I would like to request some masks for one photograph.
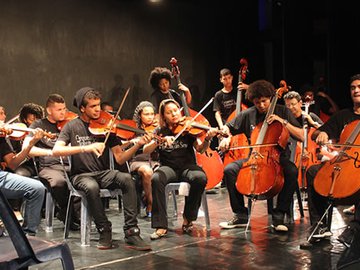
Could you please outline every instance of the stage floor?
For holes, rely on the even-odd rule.
[[[333,235],[329,240],[325,240],[309,250],[300,249],[299,245],[305,241],[309,233],[309,221],[307,208],[304,218],[300,218],[296,199],[294,209],[294,222],[290,224],[288,233],[274,233],[270,226],[271,221],[267,213],[266,201],[257,201],[254,208],[249,232],[245,233],[245,228],[227,230],[221,229],[217,224],[232,217],[230,206],[226,189],[221,189],[215,194],[207,194],[211,224],[211,232],[206,234],[205,218],[201,215],[195,223],[194,230],[191,235],[183,234],[181,230],[182,219],[183,197],[178,196],[179,219],[169,217],[170,228],[167,237],[156,241],[151,241],[149,237],[153,230],[150,226],[150,221],[144,218],[139,217],[139,225],[142,237],[152,245],[152,251],[147,252],[135,251],[125,247],[123,237],[123,213],[118,213],[116,200],[112,200],[107,214],[113,224],[113,238],[118,247],[111,250],[100,251],[96,247],[98,236],[94,226],[92,232],[91,247],[82,247],[80,243],[80,232],[71,232],[67,242],[71,249],[76,269],[197,269],[335,269],[341,255],[346,248],[335,239],[341,233],[352,216],[345,216],[342,212],[343,207],[334,208],[333,214],[332,231]],[[63,241],[63,224],[55,219],[53,232],[47,234],[42,228],[37,236],[52,240]],[[29,269],[62,269],[60,262],[57,261],[39,265]],[[169,205],[169,216],[173,214],[173,206]]]

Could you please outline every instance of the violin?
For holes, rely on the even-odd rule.
[[[283,171],[280,165],[280,151],[278,147],[279,146],[285,150],[290,135],[288,130],[279,122],[275,121],[268,125],[267,121],[268,117],[274,113],[275,108],[277,101],[288,89],[285,81],[280,82],[281,87],[276,90],[276,94],[272,99],[264,121],[258,124],[253,131],[251,135],[251,142],[255,142],[253,149],[249,158],[243,165],[237,177],[236,186],[237,190],[242,194],[259,199],[270,199],[281,191],[284,183]]]
[[[66,123],[78,117],[78,114],[75,113],[71,111],[67,111],[65,115],[65,116],[64,120],[57,122],[57,127],[59,131],[61,131],[63,127],[64,127]]]
[[[207,184],[205,189],[210,189],[216,186],[222,180],[224,167],[222,162],[219,153],[209,148],[205,152],[201,154],[197,152],[195,153],[196,157],[197,164],[203,169],[207,177]],[[184,114],[187,117],[192,117],[192,120],[196,118],[197,126],[201,125],[204,126],[210,126],[209,122],[204,116],[189,108],[186,102],[185,95],[181,90],[180,96]],[[177,64],[177,61],[175,57],[172,57],[170,61],[172,68],[172,74],[177,80],[177,84],[181,83],[180,76],[180,70]],[[205,133],[202,129],[198,136],[201,137],[205,137]],[[199,130],[195,131],[199,133]]]
[[[213,128],[193,121],[192,117],[183,117],[179,122],[179,123],[172,128],[172,132],[176,135],[180,133],[187,133],[196,137],[201,137],[204,133],[204,131],[207,131]],[[224,137],[228,137],[228,134],[221,131],[222,130],[217,130],[218,134]]]
[[[149,125],[144,125],[143,129],[148,133],[154,133],[156,128],[159,127],[160,123],[159,118],[159,114],[156,114],[154,117],[153,122]]]
[[[340,136],[340,139],[337,145],[341,145],[341,147],[338,151],[338,155],[325,162],[316,175],[314,179],[314,188],[316,192],[323,196],[336,200],[337,204],[351,205],[357,202],[360,195],[360,181],[355,177],[359,172],[360,165],[359,154],[357,149],[360,143],[360,136],[358,136],[360,131],[360,120],[355,120],[345,126]]]
[[[26,135],[30,132],[34,132],[35,130],[36,129],[29,128],[23,123],[12,123],[14,124],[9,124],[2,127],[0,127],[0,136],[8,136],[13,140],[20,140],[24,139]],[[46,138],[47,137],[51,139],[55,139],[56,138],[56,134],[54,134],[44,131],[43,134]]]
[[[129,140],[133,138],[138,134],[150,134],[145,130],[137,128],[137,124],[134,120],[126,119],[119,120],[114,118],[110,113],[101,110],[99,119],[91,120],[90,119],[89,130],[93,135],[98,136],[104,136],[109,132],[116,135],[118,137],[125,140]]]
[[[235,149],[237,150],[228,150],[224,155],[224,166],[237,160],[244,159],[248,157],[250,153],[250,148],[237,149],[239,146],[249,145],[248,139],[245,134],[237,134],[231,138],[229,146],[230,149]],[[242,102],[242,91],[238,89],[237,96],[236,109],[230,114],[226,122],[230,122],[234,118],[240,113],[242,109],[248,108]],[[239,73],[238,84],[242,83],[246,78],[248,71],[248,62],[245,58],[241,58],[240,63],[241,67],[240,68]]]

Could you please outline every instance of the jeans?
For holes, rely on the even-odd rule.
[[[45,193],[45,189],[44,185],[40,182],[34,179],[3,171],[0,171],[0,186],[1,190],[6,198],[10,199],[14,199],[25,198],[25,210],[23,228],[24,231],[32,234],[36,233],[36,231],[41,219],[41,211],[44,199]]]
[[[106,217],[102,201],[99,195],[100,193],[100,189],[121,189],[122,193],[125,223],[123,227],[124,231],[137,226],[137,197],[135,185],[130,174],[117,171],[118,170],[106,170],[94,172],[84,173],[76,175],[72,178],[72,182],[75,188],[85,192],[89,208],[89,211],[98,229],[111,225],[110,221]]]
[[[298,174],[296,165],[292,162],[291,162],[287,156],[281,155],[279,161],[283,171],[284,177],[284,185],[281,191],[279,192],[277,200],[277,206],[275,210],[279,211],[283,213],[289,213],[291,203],[293,199],[293,195],[296,189],[297,179]],[[227,165],[224,170],[224,180],[229,194],[230,202],[232,210],[235,215],[242,216],[247,215],[248,210],[245,206],[243,194],[239,193],[236,187],[237,178],[240,171],[243,165],[243,163],[247,161],[246,159],[242,159],[233,162]]]

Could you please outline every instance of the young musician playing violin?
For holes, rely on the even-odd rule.
[[[251,133],[256,125],[264,121],[266,114],[270,108],[271,100],[275,92],[274,86],[270,82],[263,80],[259,80],[250,84],[245,97],[256,105],[241,112],[231,121],[223,126],[223,132],[228,133],[230,137],[222,139],[219,146],[222,151],[226,151],[229,147],[230,140],[232,135],[244,133],[250,139]],[[276,231],[289,231],[284,222],[284,214],[290,212],[290,207],[296,187],[297,176],[298,172],[294,163],[290,161],[290,151],[288,146],[280,152],[280,164],[284,174],[284,186],[278,195],[277,206],[272,213],[272,220],[273,226]],[[246,159],[241,159],[227,165],[224,170],[224,179],[229,194],[231,207],[234,214],[233,218],[229,221],[220,223],[220,227],[227,229],[246,226],[248,221],[248,209],[245,207],[243,195],[237,189],[235,184],[239,173]],[[268,125],[276,121],[280,122],[284,129],[285,127],[296,140],[303,140],[303,132],[299,124],[291,112],[284,106],[280,105],[276,105],[274,113],[268,117],[267,121]]]
[[[137,172],[140,176],[142,180],[142,185],[145,195],[146,213],[147,217],[151,217],[152,207],[152,199],[151,182],[151,178],[153,174],[153,170],[158,166],[159,166],[159,162],[157,161],[156,154],[154,155],[143,153],[143,149],[139,149],[133,158],[129,162],[131,172]],[[152,103],[147,101],[143,101],[135,108],[133,119],[136,123],[138,128],[145,130],[150,130],[152,133],[159,124],[157,119],[155,119],[155,109]],[[136,137],[136,138],[131,140],[136,143],[140,137]]]
[[[206,134],[204,142],[188,133],[184,133],[176,138],[173,130],[178,127],[182,117],[179,104],[174,99],[166,99],[161,102],[159,110],[161,128],[157,133],[164,137],[165,142],[160,143],[153,141],[144,146],[144,153],[150,153],[157,149],[159,153],[159,157],[161,166],[155,171],[152,177],[152,194],[153,198],[152,215],[151,219],[153,228],[155,228],[155,232],[149,237],[153,240],[159,239],[167,235],[168,224],[166,211],[165,198],[165,187],[168,183],[184,181],[188,182],[190,186],[189,196],[186,197],[185,202],[182,228],[183,232],[189,233],[192,229],[193,223],[197,218],[198,211],[201,203],[201,197],[204,191],[206,185],[207,179],[204,171],[197,165],[195,155],[194,149],[199,152],[204,152],[208,147],[211,140],[216,134],[216,129],[211,128]]]
[[[313,133],[312,137],[318,144],[323,145],[329,143],[329,140],[338,140],[344,128],[350,123],[356,120],[360,120],[360,74],[355,74],[350,79],[350,92],[354,107],[341,110],[330,118],[328,121]],[[328,204],[328,199],[318,194],[314,188],[314,180],[318,172],[324,166],[324,162],[310,167],[307,171],[306,175],[308,184],[308,202],[311,225],[313,226],[311,231],[315,230],[317,223],[323,215]],[[350,223],[344,231],[338,238],[338,240],[348,247],[351,245],[355,232],[360,232],[360,209],[359,205],[360,199],[355,204],[355,211],[354,220],[350,222]],[[328,237],[332,235],[327,224],[324,219],[313,234],[313,239],[320,239]],[[359,179],[355,172],[353,181],[358,181]]]
[[[1,191],[7,199],[24,199],[26,202],[25,207],[24,222],[22,226],[25,233],[29,235],[35,235],[41,219],[41,208],[43,203],[45,192],[45,188],[42,183],[34,179],[18,175],[10,172],[6,172],[0,169],[0,186]],[[22,149],[19,153],[15,154],[5,139],[4,132],[0,138],[0,160],[3,160],[10,169],[14,170],[25,160],[26,160],[30,150],[33,146],[43,135],[42,130],[35,130],[33,138],[29,142],[27,146]]]
[[[69,195],[69,191],[67,186],[65,173],[58,157],[53,156],[52,150],[54,146],[59,133],[58,124],[63,121],[64,121],[67,110],[64,98],[58,94],[50,94],[47,99],[46,104],[46,112],[47,114],[45,118],[39,119],[32,123],[29,127],[34,129],[39,128],[50,133],[55,135],[54,138],[44,137],[31,149],[30,154],[31,157],[36,157],[38,164],[38,173],[41,181],[43,181],[50,191],[54,200],[58,211],[56,215],[59,220],[65,223],[66,214]],[[74,212],[70,227],[71,230],[78,230],[80,227],[80,200],[76,199],[74,202]],[[24,141],[23,146],[26,146],[31,139],[33,135],[29,134]],[[65,163],[68,167],[68,162],[65,158]]]
[[[162,67],[156,67],[150,72],[149,82],[154,90],[151,96],[151,101],[157,110],[161,101],[165,99],[172,99],[176,100],[180,105],[181,102],[180,94],[174,90],[170,89],[172,74],[170,70],[166,68]],[[192,99],[191,93],[188,87],[181,83],[178,84],[178,89],[184,92],[187,105],[190,104]]]
[[[94,220],[97,229],[100,235],[98,246],[99,249],[109,249],[113,247],[112,242],[112,225],[106,216],[102,202],[99,193],[99,188],[116,189],[121,189],[122,193],[125,223],[123,227],[125,236],[126,246],[133,249],[140,250],[150,250],[151,248],[140,236],[140,231],[137,225],[137,197],[134,180],[133,182],[130,174],[108,169],[110,151],[112,151],[116,162],[121,164],[128,160],[135,154],[138,149],[151,140],[151,136],[145,135],[140,138],[137,143],[124,152],[121,147],[121,140],[112,133],[106,132],[105,136],[95,136],[90,131],[91,123],[100,117],[100,107],[101,97],[99,92],[90,87],[84,87],[77,91],[74,98],[74,105],[78,108],[81,113],[79,118],[73,119],[64,126],[53,149],[53,153],[57,155],[71,155],[71,180],[75,188],[85,192],[87,199],[90,213]],[[108,127],[104,125],[104,130],[107,131]]]
[[[35,120],[44,118],[44,108],[38,104],[32,103],[28,103],[23,105],[19,112],[19,117],[20,123],[25,124],[28,128]],[[32,160],[28,160],[20,165],[14,172],[23,176],[30,177],[36,175],[36,170],[34,166],[34,162]],[[10,141],[14,151],[17,153],[21,151],[24,137],[17,139],[13,139],[12,140],[10,136]]]

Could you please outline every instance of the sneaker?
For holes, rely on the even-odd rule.
[[[105,225],[104,227],[100,228],[98,228],[98,231],[100,235],[98,245],[97,243],[97,248],[101,250],[105,250],[110,249],[113,247],[112,242],[112,232],[111,225]]]
[[[353,221],[346,227],[346,229],[338,236],[337,240],[349,248],[351,245],[353,241],[355,234],[356,231],[360,231],[360,227],[358,223]]]
[[[273,214],[272,215],[272,225],[271,225],[274,229],[275,231],[280,232],[286,232],[288,231],[288,227],[285,225],[284,218],[284,213],[283,213],[279,211],[274,210]]]
[[[343,211],[344,214],[353,215],[354,215],[355,211],[355,206],[354,205],[348,208],[345,208]]]
[[[228,221],[224,222],[222,222],[218,225],[222,228],[227,229],[229,229],[242,227],[246,227],[248,222],[248,218],[246,217],[241,217],[237,215],[234,215],[232,219]]]
[[[144,241],[141,237],[140,235],[140,231],[138,227],[134,227],[125,231],[125,238],[126,247],[137,250],[142,251],[144,251],[151,250],[151,246]]]
[[[332,232],[329,230],[327,225],[322,223],[321,222],[317,228],[316,227],[317,225],[317,223],[316,223],[311,226],[310,236],[313,233],[312,237],[315,239],[322,239],[327,238],[332,236]],[[314,229],[316,228],[316,230]]]

